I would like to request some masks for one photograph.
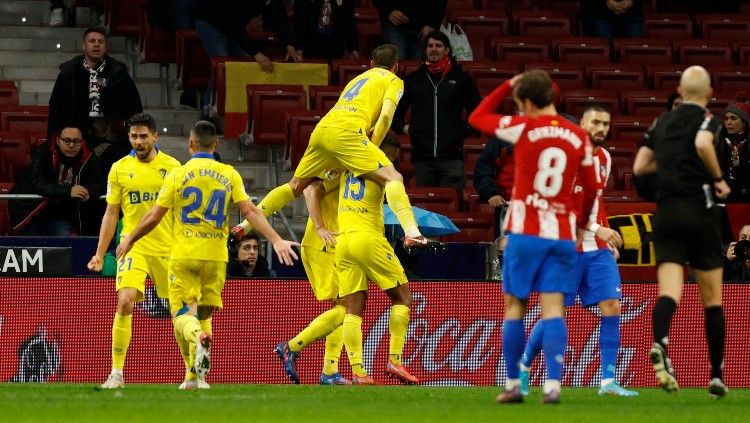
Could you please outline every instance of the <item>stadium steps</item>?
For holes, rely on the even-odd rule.
[[[5,0],[0,3],[0,25],[46,26],[48,25],[51,13],[50,8],[50,2],[45,0]],[[91,11],[89,7],[76,7],[76,19],[78,27],[87,27],[90,21]]]

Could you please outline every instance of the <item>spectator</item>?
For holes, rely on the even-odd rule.
[[[11,192],[19,194],[37,194],[46,198],[42,200],[28,200],[12,201],[10,205],[11,222],[14,227],[20,224],[22,228],[20,234],[32,236],[69,236],[76,233],[83,235],[96,235],[103,215],[104,205],[98,198],[105,192],[106,180],[101,171],[99,160],[88,148],[80,130],[74,127],[66,127],[56,136],[48,142],[49,148],[39,148],[35,151],[31,166],[20,174]]]
[[[227,268],[227,274],[232,277],[245,278],[265,278],[277,276],[269,268],[267,261],[260,253],[260,242],[257,234],[251,232],[237,242],[236,247],[230,249],[230,256]]]
[[[425,38],[424,48],[426,60],[418,69],[404,78],[404,94],[396,110],[391,128],[398,133],[408,134],[412,145],[411,158],[415,168],[415,177],[417,186],[435,187],[452,187],[460,192],[464,186],[463,141],[472,132],[465,119],[482,100],[474,81],[452,57],[450,42],[447,36],[439,31],[432,31]],[[405,124],[405,114],[411,108],[411,124]]]
[[[644,19],[642,10],[643,0],[581,0],[581,9],[582,28],[585,36],[594,37],[606,37],[611,45],[613,38],[641,38],[644,34]]]
[[[745,257],[738,259],[737,255],[736,246],[739,242],[731,242],[728,246],[725,256],[724,265],[724,280],[729,281],[750,282],[750,258],[747,257],[750,252],[746,247],[742,248]],[[741,228],[738,235],[737,240],[742,241],[750,242],[750,222]]]
[[[738,102],[727,107],[724,114],[724,124],[719,134],[716,145],[717,153],[722,172],[732,190],[726,202],[750,202],[750,135],[748,134],[750,126],[750,104]]]
[[[399,52],[399,58],[403,60],[418,60],[424,52],[421,47],[423,39],[431,32],[439,29],[447,4],[447,0],[372,0],[379,12],[381,25],[383,29],[383,42],[397,45]]]
[[[82,129],[83,136],[101,161],[102,169],[106,174],[113,163],[126,155],[131,149],[124,127],[125,120],[131,116],[142,111],[141,99],[137,89],[124,64],[107,55],[107,46],[104,29],[100,28],[89,28],[84,32],[82,46],[83,54],[62,64],[49,101],[48,139],[65,127],[77,127]]]
[[[67,21],[65,12],[66,10],[65,0],[51,0],[50,5],[50,11],[51,11],[49,23],[49,27],[59,27],[66,26]]]
[[[359,59],[359,43],[355,25],[354,8],[354,0],[296,0],[294,4],[293,20],[294,34],[294,45],[299,49],[300,57],[304,54],[307,58],[331,59],[345,57]]]
[[[488,141],[476,162],[474,176],[474,186],[482,202],[486,202],[494,209],[497,226],[495,237],[499,236],[501,224],[502,213],[510,198],[513,187],[514,173],[514,166],[513,145],[505,141],[493,138]]]

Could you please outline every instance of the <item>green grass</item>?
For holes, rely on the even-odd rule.
[[[640,421],[654,423],[668,421],[702,421],[716,423],[750,421],[750,389],[733,389],[727,397],[720,400],[710,399],[705,389],[685,389],[671,395],[656,389],[639,389],[640,396],[632,398],[598,397],[594,388],[563,388],[562,404],[555,406],[541,405],[539,388],[535,389],[522,405],[496,405],[494,399],[499,389],[494,387],[326,387],[307,385],[214,385],[210,391],[178,392],[176,385],[128,385],[125,389],[113,391],[95,391],[92,384],[0,384],[0,422],[162,422],[166,423],[189,422],[343,422],[509,422],[533,421],[539,422]]]

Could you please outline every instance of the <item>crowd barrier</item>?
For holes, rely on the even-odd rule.
[[[110,370],[110,343],[112,320],[116,302],[113,278],[0,278],[0,381],[102,382]],[[410,283],[414,301],[403,363],[427,385],[503,385],[504,365],[501,352],[502,300],[499,282],[445,282],[417,281]],[[327,306],[314,301],[306,280],[228,280],[224,291],[225,309],[214,316],[213,366],[207,381],[215,383],[289,383],[272,348],[279,342],[292,337]],[[165,303],[155,298],[150,286],[146,301],[136,306],[132,341],[127,358],[125,373],[127,382],[180,383],[185,372],[173,335]],[[647,354],[651,344],[651,311],[658,291],[655,284],[623,284],[622,344],[617,377],[628,386],[656,386]],[[681,386],[706,386],[710,376],[701,310],[695,285],[687,285],[681,306],[675,316],[670,339],[670,352]],[[564,385],[595,386],[599,384],[598,317],[577,305],[568,312],[569,342],[564,369]],[[746,300],[750,295],[749,285],[727,285],[724,289],[727,330],[725,377],[729,387],[750,386],[750,373],[745,354],[750,349]],[[376,379],[384,382],[383,372],[388,352],[388,300],[383,293],[372,287],[363,325],[365,365]],[[304,350],[297,364],[302,383],[316,383],[322,366],[322,341]],[[540,310],[533,297],[525,324],[528,333]],[[532,369],[532,383],[539,384],[544,378],[538,362]],[[344,375],[351,375],[344,355],[340,367]]]

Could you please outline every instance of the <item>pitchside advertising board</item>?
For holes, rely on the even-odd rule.
[[[0,247],[0,276],[69,276],[73,275],[73,256],[71,247]]]
[[[0,278],[0,381],[77,382],[100,383],[110,371],[110,344],[112,319],[116,304],[113,279],[103,278]],[[505,364],[502,359],[502,296],[498,282],[445,282],[415,281],[410,284],[414,300],[403,363],[427,385],[503,385]],[[225,309],[214,316],[213,366],[207,381],[214,383],[289,383],[272,348],[279,342],[290,338],[327,307],[314,300],[306,280],[228,280],[224,291]],[[146,301],[138,305],[134,314],[134,330],[125,371],[127,382],[181,383],[185,371],[173,335],[165,301],[157,299],[149,285]],[[623,289],[622,345],[617,377],[628,386],[656,386],[647,354],[651,344],[651,311],[658,291],[654,284],[624,284]],[[687,285],[671,331],[670,350],[680,385],[704,387],[710,378],[702,314],[695,285]],[[578,386],[598,386],[599,379],[598,317],[577,305],[568,312],[569,341],[564,370],[564,384]],[[750,295],[750,285],[726,285],[724,291],[727,328],[725,375],[730,387],[750,386],[746,353],[750,348],[746,300]],[[372,286],[363,325],[365,364],[377,381],[386,383],[383,372],[388,352],[389,302],[383,293]],[[318,342],[303,351],[297,365],[303,383],[316,384],[323,364],[323,342]],[[540,312],[535,298],[531,298],[526,326],[527,334]],[[544,376],[538,361],[532,369],[532,384],[539,384]],[[339,364],[343,375],[351,376],[345,354]]]

